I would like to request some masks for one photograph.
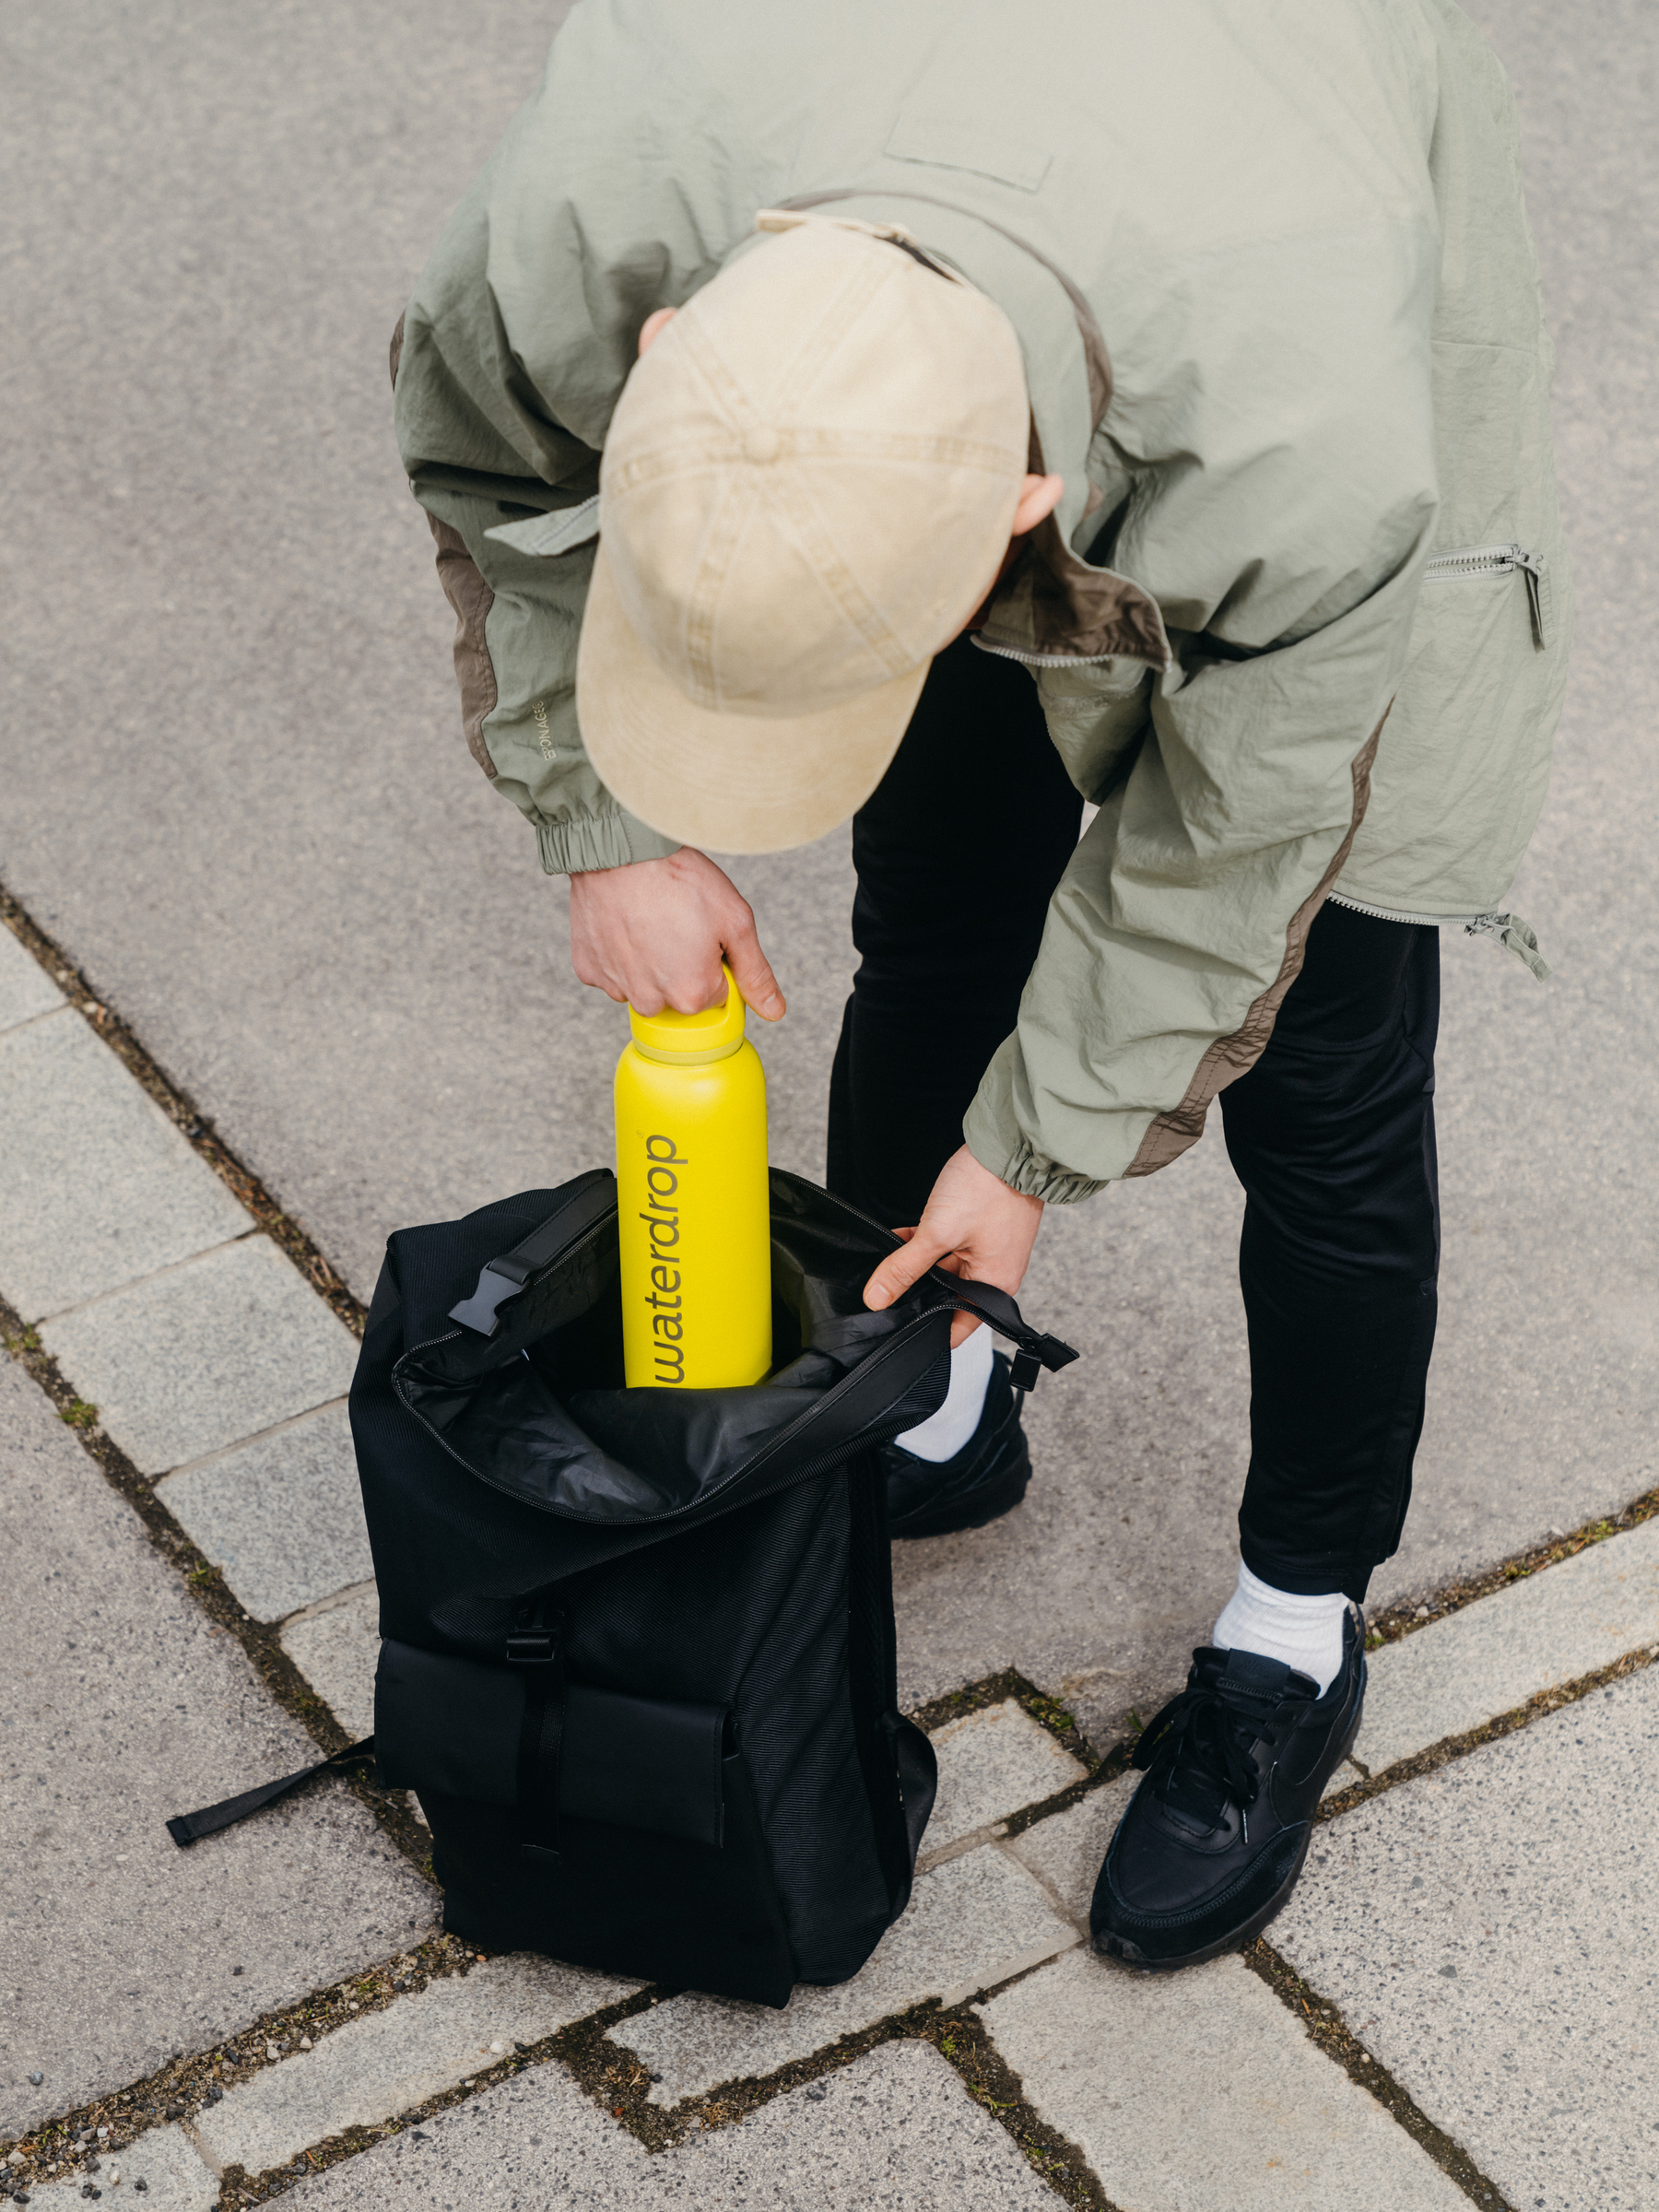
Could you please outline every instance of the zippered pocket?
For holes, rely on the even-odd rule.
[[[1455,549],[1430,557],[1424,572],[1424,584],[1470,580],[1520,571],[1525,579],[1535,646],[1541,651],[1550,643],[1550,597],[1547,565],[1544,558],[1512,543]]]

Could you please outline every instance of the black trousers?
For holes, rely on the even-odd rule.
[[[1372,1568],[1397,1548],[1406,1510],[1435,1324],[1440,1218],[1431,1095],[1439,993],[1439,933],[1325,905],[1311,928],[1304,961],[1260,1061],[1219,1097],[1229,1156],[1247,1195],[1239,1264],[1252,1364],[1251,1458],[1240,1518],[1242,1557],[1254,1572],[1280,1590],[1363,1597]],[[885,779],[854,820],[854,940],[861,958],[836,1053],[830,1099],[829,1184],[885,1222],[917,1221],[937,1171],[961,1143],[961,1121],[990,1056],[1013,1028],[1052,894],[1077,838],[1082,803],[1060,767],[1027,672],[959,642],[936,659],[910,727]]]

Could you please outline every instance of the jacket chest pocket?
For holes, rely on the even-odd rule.
[[[1424,586],[1489,581],[1498,584],[1519,577],[1524,580],[1535,649],[1547,650],[1551,641],[1551,603],[1547,564],[1543,557],[1514,544],[1453,549],[1431,557],[1422,576]]]

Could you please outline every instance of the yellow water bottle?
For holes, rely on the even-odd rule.
[[[759,1056],[745,1038],[746,1005],[728,967],[726,1002],[691,1016],[669,1011],[647,1018],[629,1007],[631,1040],[618,1062],[614,1086],[625,1371],[628,1387],[718,1388],[756,1383],[771,1363],[771,1271],[765,1077]]]

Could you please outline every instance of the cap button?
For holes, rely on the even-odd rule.
[[[745,434],[744,450],[747,460],[758,464],[767,464],[776,460],[782,449],[782,441],[777,431],[769,426],[762,425],[750,428]]]

